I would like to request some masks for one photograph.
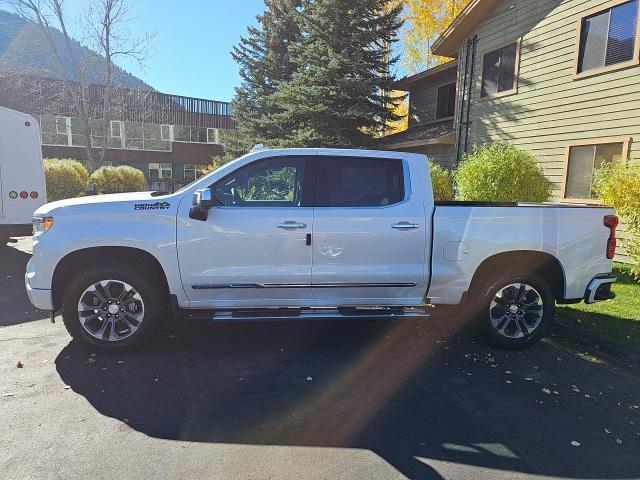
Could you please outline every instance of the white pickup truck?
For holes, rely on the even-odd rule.
[[[482,323],[491,341],[505,347],[518,348],[539,340],[553,321],[555,303],[592,302],[612,298],[610,287],[615,278],[611,273],[617,218],[611,208],[582,205],[484,204],[434,201],[426,156],[402,152],[326,149],[262,150],[243,156],[170,195],[144,192],[87,197],[49,203],[35,211],[33,255],[27,266],[26,288],[34,306],[52,312],[61,311],[68,331],[76,339],[106,350],[129,348],[149,340],[165,320],[182,321],[186,318],[233,320],[283,318],[351,317],[372,318],[423,315],[428,304],[465,305],[459,310]]]

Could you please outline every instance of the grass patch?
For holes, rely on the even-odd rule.
[[[606,342],[617,347],[636,352],[640,352],[640,284],[630,275],[629,266],[615,263],[614,269],[617,279],[612,288],[616,295],[616,299],[589,305],[582,303],[572,305],[558,306],[556,321],[560,324],[594,337],[601,338]]]

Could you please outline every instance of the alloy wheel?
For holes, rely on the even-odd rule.
[[[99,340],[113,342],[121,341],[131,336],[139,329],[144,318],[144,303],[139,293],[129,284],[120,280],[110,279],[96,282],[84,290],[78,303],[78,318],[85,331]]]
[[[530,335],[540,326],[543,316],[544,308],[542,297],[534,287],[525,283],[514,283],[501,288],[492,299],[489,309],[491,323],[496,332],[504,337],[512,339],[520,339]]]

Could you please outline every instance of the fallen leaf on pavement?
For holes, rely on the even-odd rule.
[[[16,364],[16,368],[23,368],[23,363],[20,361],[19,360]]]

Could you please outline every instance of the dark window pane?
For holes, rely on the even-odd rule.
[[[612,143],[610,144],[604,144],[577,146],[570,148],[566,182],[567,182],[565,197],[575,199],[586,199],[595,198],[595,194],[592,190],[593,186],[593,174],[594,170],[600,168],[604,162],[611,163],[622,159],[623,143]]]
[[[253,207],[264,207],[301,206],[302,185],[304,170],[304,160],[300,158],[273,158],[253,163],[234,172],[216,183],[215,188],[216,199],[223,205],[228,206]]]
[[[582,23],[578,64],[578,72],[586,71],[628,61],[633,59],[636,33],[636,25],[638,4],[637,0],[632,0],[584,19]]]
[[[594,153],[595,149],[592,144],[587,146],[581,146],[571,147],[570,151],[567,171],[566,188],[566,198],[577,199],[586,199],[590,198],[594,163]]]
[[[500,49],[500,64],[498,84],[498,92],[508,91],[514,88],[517,44],[513,44]]]
[[[483,71],[481,93],[482,97],[496,94],[498,91],[498,81],[500,61],[500,50],[498,50],[485,54],[483,61]]]
[[[608,40],[606,52],[605,65],[610,65],[631,60],[633,58],[635,41],[637,13],[637,1],[632,1],[613,8],[611,11],[611,15],[608,36]]]
[[[404,198],[404,187],[403,166],[401,160],[345,157],[337,158],[329,157],[318,159],[316,190],[316,205],[332,207],[364,207],[383,206],[401,202]]]
[[[580,45],[579,68],[580,72],[604,66],[604,62],[606,51],[606,43],[609,19],[609,11],[589,17],[583,20]]]
[[[455,108],[455,83],[450,84],[439,87],[437,93],[437,98],[436,119],[445,118],[453,116]]]

